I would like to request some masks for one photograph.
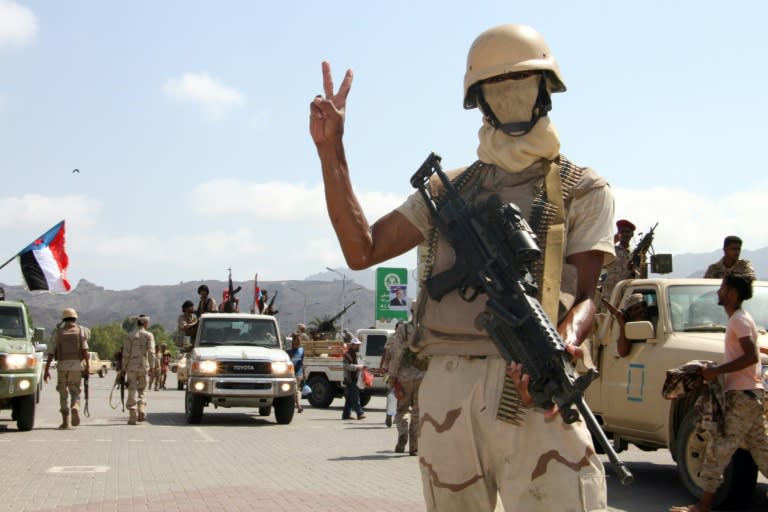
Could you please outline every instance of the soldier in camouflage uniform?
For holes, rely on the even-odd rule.
[[[631,252],[629,245],[636,228],[634,224],[627,220],[623,219],[616,222],[619,240],[614,247],[616,258],[613,262],[606,266],[606,277],[602,286],[602,298],[609,302],[612,291],[619,281],[636,277],[636,273],[631,267]],[[604,309],[604,305],[600,305],[600,310]]]
[[[388,348],[389,358],[387,370],[390,377],[389,384],[394,390],[397,401],[397,408],[394,420],[398,433],[398,439],[395,449],[395,453],[403,453],[407,443],[409,447],[409,455],[416,455],[418,450],[419,407],[418,400],[419,389],[427,367],[427,360],[419,357],[409,347],[409,338],[413,327],[411,323],[401,322],[398,326],[395,333],[391,338],[391,343]],[[406,417],[410,413],[410,424]]]
[[[535,512],[604,510],[606,506],[605,474],[584,421],[566,424],[549,411],[524,405],[532,403],[521,366],[504,361],[488,333],[474,323],[485,307],[487,296],[482,294],[469,303],[455,289],[436,301],[428,297],[423,281],[416,310],[414,345],[420,356],[429,356],[429,366],[420,388],[419,462],[426,504],[429,511],[494,511],[499,500],[505,509]],[[505,25],[485,31],[470,47],[464,83],[464,108],[481,107],[483,115],[477,161],[468,168],[449,173],[466,202],[476,204],[497,193],[502,203],[515,202],[528,220],[544,208],[547,212],[536,225],[540,243],[547,242],[543,267],[536,279],[542,286],[541,305],[558,327],[570,353],[577,355],[595,316],[594,294],[601,268],[615,258],[612,239],[613,197],[606,181],[589,168],[576,166],[560,154],[559,137],[547,114],[551,107],[551,93],[565,91],[559,68],[542,36],[526,25]],[[450,269],[457,259],[450,244],[435,228],[430,211],[419,193],[412,194],[403,205],[369,225],[352,186],[343,142],[345,105],[352,81],[351,69],[335,93],[329,63],[323,63],[324,96],[317,96],[310,105],[310,131],[320,158],[328,211],[348,265],[355,269],[367,268],[399,255],[420,244],[420,280]],[[503,395],[516,405],[508,415],[499,406]]]
[[[123,347],[122,370],[126,374],[128,385],[128,392],[127,407],[129,411],[128,425],[134,425],[145,420],[145,410],[146,406],[145,393],[147,385],[147,375],[154,372],[155,354],[155,342],[153,334],[147,330],[150,319],[147,315],[140,315],[137,320],[137,329],[130,334]]]
[[[62,424],[58,427],[62,429],[68,429],[70,425],[69,417],[71,411],[71,426],[78,426],[80,422],[79,412],[81,392],[81,381],[83,377],[83,372],[88,371],[88,340],[90,336],[90,329],[77,324],[78,313],[72,308],[65,308],[62,313],[62,323],[54,332],[47,350],[47,357],[43,380],[47,383],[50,379],[50,365],[55,356],[57,363],[57,389],[60,399],[60,410],[62,417]],[[68,397],[71,403],[68,405]]]
[[[742,246],[742,240],[737,236],[727,236],[724,240],[723,249],[724,255],[722,259],[717,262],[710,265],[704,274],[704,278],[715,278],[719,279],[731,273],[743,275],[753,280],[757,277],[750,261],[739,259]]]
[[[705,367],[700,371],[704,380],[713,380],[724,374],[726,399],[724,435],[714,435],[706,450],[700,473],[703,493],[698,503],[688,506],[671,508],[671,512],[709,512],[716,492],[722,481],[722,473],[737,448],[745,444],[749,450],[755,463],[763,474],[768,478],[768,421],[764,414],[764,388],[761,378],[759,353],[757,344],[758,334],[756,325],[750,314],[741,308],[742,302],[752,297],[752,281],[747,277],[735,274],[724,277],[718,293],[718,301],[724,308],[729,318],[725,336],[725,362],[720,365]]]

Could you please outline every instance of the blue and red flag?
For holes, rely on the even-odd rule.
[[[65,221],[63,220],[57,224],[17,254],[19,258],[22,273],[27,288],[31,291],[49,291],[55,293],[63,293],[71,291],[71,286],[67,279],[68,259],[65,249]]]

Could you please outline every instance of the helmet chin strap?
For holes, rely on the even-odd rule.
[[[478,87],[478,100],[485,116],[493,127],[502,131],[509,136],[518,137],[523,136],[530,132],[541,117],[545,117],[552,107],[551,97],[546,86],[546,76],[541,73],[539,83],[538,94],[532,110],[532,114],[530,120],[504,123],[501,123],[486,100],[482,91],[482,87]]]

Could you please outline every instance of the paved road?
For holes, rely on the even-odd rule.
[[[276,425],[273,417],[263,418],[253,409],[207,409],[201,426],[186,426],[183,415],[183,392],[175,391],[175,376],[170,374],[168,391],[148,392],[148,423],[135,426],[125,425],[127,415],[108,406],[108,396],[114,373],[103,379],[91,378],[90,418],[85,418],[81,427],[59,432],[58,400],[53,382],[46,385],[38,410],[35,430],[18,433],[8,411],[0,412],[0,511],[181,511],[216,510],[345,512],[423,510],[417,458],[393,453],[396,433],[384,425],[383,398],[373,398],[365,421],[340,421],[340,400],[327,410],[307,408],[289,426]],[[691,499],[678,483],[673,464],[666,452],[648,453],[630,450],[621,454],[635,474],[636,484],[624,489],[609,475],[609,501],[612,511],[642,512],[667,510],[670,505],[688,503]],[[768,480],[762,477],[749,512],[766,511]]]

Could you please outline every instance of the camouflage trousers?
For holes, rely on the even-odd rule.
[[[762,394],[762,390],[754,390],[755,396],[743,391],[730,391],[726,393],[725,423],[724,436],[714,435],[712,440],[707,446],[700,474],[703,490],[714,493],[722,483],[722,474],[737,449],[741,447],[749,450],[759,470],[768,478],[768,421],[765,415]]]
[[[147,370],[142,370],[138,371],[129,371],[126,373],[128,386],[128,397],[126,403],[127,410],[134,411],[137,409],[137,404],[139,405],[139,409],[143,409],[146,404],[145,396],[145,392],[147,385]]]
[[[398,437],[407,436],[409,440],[409,451],[413,452],[418,450],[419,409],[418,395],[421,382],[421,378],[412,380],[398,381],[403,394],[403,398],[397,400],[397,407],[394,421],[396,425],[398,433]],[[410,413],[410,423],[406,417]]]
[[[521,425],[514,425],[497,419],[496,415],[505,375],[506,364],[501,357],[469,358],[458,356],[431,356],[429,367],[422,382],[419,396],[420,410],[419,461],[427,510],[446,512],[472,511],[581,512],[601,511],[606,509],[606,487],[603,466],[592,445],[590,432],[582,421],[567,426],[559,416],[550,419],[544,418],[544,411],[533,408],[522,409]],[[496,506],[499,498],[504,509]]]
[[[79,410],[81,392],[81,380],[83,376],[83,372],[79,370],[77,371],[69,371],[59,370],[57,373],[57,384],[56,388],[59,393],[60,405],[60,413],[69,415],[70,408]]]

